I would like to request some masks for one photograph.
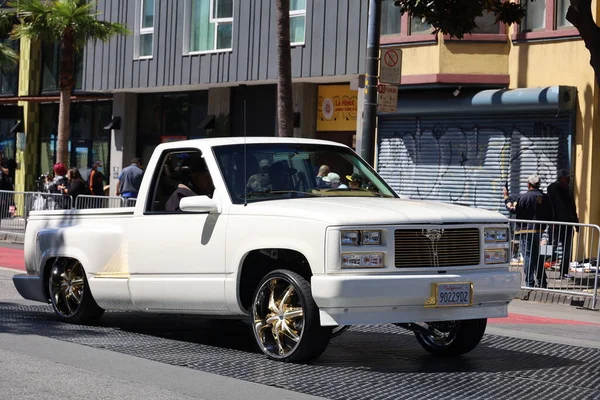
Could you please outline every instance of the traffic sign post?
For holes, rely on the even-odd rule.
[[[399,85],[401,82],[402,54],[402,50],[399,48],[385,48],[381,50],[380,73],[379,81],[382,83],[394,85]]]

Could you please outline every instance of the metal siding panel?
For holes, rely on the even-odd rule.
[[[251,9],[249,0],[244,2],[240,2],[240,12],[238,16],[240,23],[239,27],[240,31],[238,35],[239,39],[237,48],[238,52],[237,56],[238,72],[238,81],[245,81],[249,80],[249,70],[250,66],[249,62],[250,38],[251,26],[250,28]]]
[[[270,0],[270,7],[272,10],[269,16],[269,27],[270,25],[269,34],[269,57],[267,57],[267,79],[277,79],[278,75],[277,44],[277,14],[276,9],[275,0]]]
[[[181,69],[181,83],[182,85],[191,84],[191,71],[192,57],[190,56],[185,56],[180,60],[182,60]]]
[[[311,48],[311,53],[310,76],[323,76],[324,48],[325,12],[325,2],[317,1],[313,5],[314,7],[312,33]]]
[[[199,82],[204,84],[206,83],[210,83],[211,65],[212,54],[208,54],[200,56],[199,72],[200,72],[199,78]]]
[[[291,49],[291,56],[292,76],[293,78],[297,78],[302,76],[302,54],[303,52],[301,47],[300,46],[296,46]]]
[[[182,83],[183,46],[183,42],[184,34],[188,35],[184,30],[186,26],[184,22],[184,17],[186,14],[185,5],[185,1],[176,0],[177,12],[174,13],[174,25],[176,28],[173,58],[171,66],[172,70],[171,77],[171,85],[181,85]]]
[[[311,77],[311,60],[312,48],[313,44],[312,33],[313,28],[314,0],[307,0],[306,4],[307,10],[306,8],[305,37],[305,44],[302,48],[302,68],[301,77]]]
[[[506,214],[502,194],[503,183],[508,182],[512,196],[527,189],[527,177],[535,172],[541,176],[543,189],[555,180],[557,169],[569,167],[568,139],[571,132],[570,118],[568,114],[557,117],[553,114],[504,115],[465,117],[444,116],[427,118],[405,118],[390,116],[380,116],[379,135],[378,169],[380,174],[396,191],[412,198],[464,204],[500,212]]]
[[[360,26],[360,34],[358,42],[356,47],[354,47],[354,51],[358,50],[358,62],[355,69],[349,70],[348,73],[358,73],[362,72],[365,68],[366,60],[367,40],[368,28],[368,0],[361,0],[361,9],[360,18],[358,22],[358,26]]]
[[[198,84],[200,81],[200,74],[201,56],[197,55],[195,56],[191,56],[190,77],[190,83],[193,84]]]
[[[349,2],[348,21],[347,53],[346,60],[347,65],[346,68],[346,73],[356,73],[358,69],[359,59],[359,55],[358,48],[354,44],[360,43],[361,21],[362,0]]]
[[[257,6],[256,1],[250,1],[249,8],[251,12],[250,19],[250,26],[249,37],[250,41],[249,48],[249,80],[257,80],[260,66],[259,48],[260,32],[261,27],[260,14],[256,9]]]
[[[149,81],[148,85],[151,87],[162,86],[164,85],[165,66],[168,50],[169,51],[166,40],[168,29],[168,19],[167,2],[161,1],[155,2],[155,8],[156,12],[154,26],[154,33],[153,54],[152,61],[149,65]]]
[[[144,60],[140,60],[140,76],[139,87],[144,88],[145,88],[149,87],[149,83],[150,71],[149,73],[150,65],[150,59],[146,59]]]
[[[339,1],[333,0],[326,1],[325,16],[325,23],[323,45],[324,49],[323,64],[323,70],[322,72],[324,76],[330,76],[335,75],[337,51],[337,32],[339,20]]]
[[[116,83],[119,66],[117,62],[117,51],[118,37],[114,36],[106,45],[109,50],[108,55],[107,66],[108,74],[107,81],[105,87],[106,90],[113,89]],[[112,0],[110,8],[110,18],[109,16],[111,22],[117,22],[119,17],[119,11],[118,0]]]
[[[218,76],[219,66],[220,54],[212,54],[210,58],[210,69],[209,82],[214,83],[218,83]]]
[[[135,44],[134,35],[126,35],[124,56],[125,62],[125,87],[130,88],[137,87],[139,83],[139,67],[138,62],[134,62],[134,46]],[[135,1],[126,1],[127,6],[126,11],[126,20],[130,29],[135,29]]]
[[[271,32],[272,28],[270,22],[270,17],[272,9],[269,5],[269,0],[255,0],[261,11],[259,16],[256,17],[260,19],[261,30],[259,38],[259,55],[260,65],[258,77],[259,80],[265,80],[268,76],[268,62],[270,54],[269,51],[269,47],[271,39]]]
[[[349,6],[347,1],[340,1],[338,5],[338,11],[339,15],[338,19],[337,32],[336,59],[335,75],[345,75],[347,71],[348,41],[348,32]]]
[[[100,77],[101,75],[100,84],[100,89],[104,90],[107,84],[109,77],[109,67],[110,63],[109,54],[110,54],[109,50],[110,44],[99,41],[98,44],[102,50],[101,68]],[[103,2],[103,6],[101,10],[100,18],[104,18],[110,15],[110,6],[111,0],[106,0],[108,1]]]

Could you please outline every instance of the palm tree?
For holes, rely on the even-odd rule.
[[[0,43],[0,69],[8,70],[15,66],[18,60],[18,56],[16,52],[11,48],[4,43]],[[6,12],[0,12],[0,38],[6,38],[10,32],[13,28],[14,19],[13,18],[14,16]]]
[[[276,0],[277,16],[277,34],[278,56],[278,92],[277,97],[279,136],[293,136],[293,113],[291,65],[290,32],[290,0]]]
[[[75,83],[75,55],[82,51],[87,43],[92,40],[108,41],[113,35],[124,35],[128,33],[126,27],[120,24],[100,21],[96,18],[99,14],[94,1],[80,0],[15,0],[8,4],[16,9],[20,23],[16,25],[13,31],[13,38],[28,38],[35,41],[40,40],[47,43],[58,42],[60,47],[59,85],[60,97],[57,148],[57,162],[68,164],[68,142],[70,134],[70,114],[71,96]]]

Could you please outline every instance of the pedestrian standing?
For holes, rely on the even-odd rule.
[[[117,185],[117,196],[121,196],[126,199],[136,199],[142,182],[143,172],[140,158],[133,158],[129,167],[124,168],[118,178]]]
[[[90,193],[95,196],[104,196],[104,184],[103,165],[101,161],[96,161],[92,167],[90,174],[88,178],[88,184]]]
[[[547,191],[553,206],[554,215],[557,222],[579,223],[576,206],[573,193],[570,188],[571,178],[570,170],[562,169],[558,171],[557,180],[548,186]],[[570,258],[572,253],[573,231],[573,226],[556,226],[553,232],[554,241],[562,243],[561,273],[561,277],[566,278],[570,278],[569,271]],[[578,227],[574,228],[579,231]]]
[[[78,169],[76,168],[71,168],[67,174],[68,182],[66,186],[62,185],[58,187],[62,194],[66,195],[71,196],[73,200],[73,204],[75,204],[76,200],[79,195],[89,195],[89,190],[86,183],[83,179]]]
[[[534,287],[547,288],[547,282],[544,267],[544,260],[540,255],[540,234],[544,231],[543,224],[532,222],[535,221],[554,221],[552,204],[549,196],[540,190],[540,179],[538,175],[531,175],[528,179],[528,190],[520,194],[516,200],[512,201],[506,188],[503,191],[505,203],[507,210],[516,214],[516,219],[529,221],[530,222],[517,223],[515,234],[520,236],[519,247],[524,260],[526,283],[526,287]]]

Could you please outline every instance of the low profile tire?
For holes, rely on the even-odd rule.
[[[444,338],[439,338],[432,335],[425,335],[419,332],[415,332],[416,339],[423,348],[433,355],[441,357],[453,357],[468,353],[477,347],[485,332],[487,323],[487,319],[476,319],[470,320],[435,322],[427,323],[432,327],[444,334]]]
[[[102,316],[104,310],[97,305],[90,291],[84,269],[79,261],[71,259],[59,259],[53,264],[48,281],[49,291],[51,303],[56,314],[62,321],[72,323],[84,323],[92,321]]]
[[[337,337],[341,335],[347,331],[351,326],[352,325],[340,325],[342,326],[337,326],[333,328],[331,336],[332,339]]]
[[[322,327],[320,323],[319,312],[312,296],[310,285],[303,277],[296,273],[286,270],[275,270],[265,276],[256,289],[252,304],[252,319],[254,336],[260,349],[265,355],[273,360],[300,363],[312,360],[320,356],[325,350],[330,340],[332,327]]]

